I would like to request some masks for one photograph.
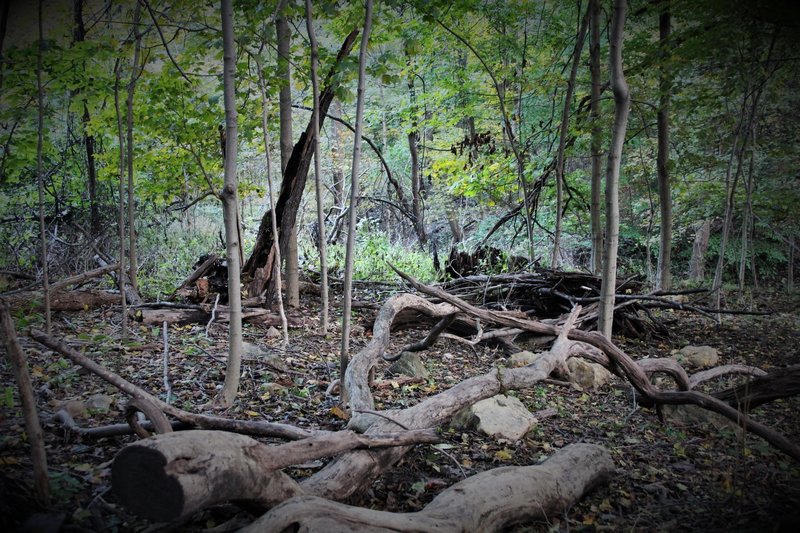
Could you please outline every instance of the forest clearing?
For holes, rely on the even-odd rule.
[[[306,1],[42,0],[0,6],[0,326],[4,354],[0,366],[0,529],[20,531],[795,531],[800,520],[800,295],[795,287],[800,193],[800,61],[800,7],[794,3],[655,0]]]

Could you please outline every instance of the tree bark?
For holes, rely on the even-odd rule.
[[[26,359],[17,339],[15,328],[7,304],[0,298],[0,330],[4,339],[5,348],[17,382],[28,441],[31,447],[31,456],[33,468],[33,479],[36,498],[41,505],[45,506],[49,505],[50,493],[50,487],[47,469],[47,458],[45,448],[43,432],[40,424],[36,406],[36,399],[31,382]]]
[[[698,223],[695,230],[695,234],[689,266],[689,276],[692,281],[702,282],[705,278],[705,258],[708,247],[711,229],[711,220],[707,219]]]
[[[327,258],[327,240],[326,236],[321,168],[320,132],[318,66],[318,46],[313,24],[312,4],[310,0],[306,0],[306,16],[307,30],[311,46],[311,71],[313,98],[312,127],[314,154],[315,188],[316,192],[318,235],[318,247],[320,263],[320,289],[321,293],[320,310],[320,334],[325,335],[328,329],[328,318],[329,312]]]
[[[135,206],[136,202],[134,183],[133,108],[136,82],[141,71],[139,64],[142,38],[139,26],[141,11],[141,4],[137,2],[134,9],[133,22],[133,30],[135,42],[129,82],[127,88],[126,111],[127,134],[126,138],[127,146],[127,199],[128,224],[129,280],[134,290],[138,292],[138,274],[137,241],[135,225]]]
[[[125,155],[123,129],[119,98],[120,74],[121,65],[118,58],[115,65],[114,104],[117,126],[118,149],[119,153],[118,182],[118,224],[119,254],[119,268],[117,280],[120,292],[121,314],[121,337],[124,341],[127,336],[126,285],[127,273],[125,267],[125,211],[124,206],[125,190]]]
[[[340,356],[341,398],[346,403],[349,394],[344,378],[349,358],[350,322],[351,318],[355,243],[358,201],[360,195],[359,186],[359,179],[365,94],[366,70],[366,58],[372,22],[372,0],[366,0],[365,9],[365,19],[360,46],[359,59],[359,69],[357,91],[356,120],[350,182],[351,186],[348,219],[348,230],[346,248],[343,295],[342,336]]]
[[[269,202],[269,215],[271,226],[271,235],[275,257],[270,268],[268,260],[268,265],[260,268],[260,272],[269,271],[274,275],[278,309],[281,322],[284,348],[289,346],[288,323],[283,302],[281,275],[280,269],[281,261],[280,248],[278,244],[279,238],[273,194],[273,182],[271,170],[271,155],[269,138],[266,83],[264,79],[259,64],[259,80],[261,92],[262,108],[262,128],[263,132]]]
[[[291,34],[285,13],[281,11],[275,19],[278,45],[278,66],[281,85],[279,96],[281,171],[284,176],[292,153],[293,142],[291,101],[292,97],[292,75],[290,62]],[[299,292],[298,288],[299,276],[299,270],[296,226],[294,222],[290,227],[286,244],[281,246],[281,255],[285,258],[286,288],[287,306],[294,308],[299,307]]]
[[[300,532],[357,530],[367,532],[389,531],[410,532],[499,531],[525,521],[562,515],[594,487],[608,480],[614,472],[614,464],[608,452],[600,446],[589,444],[573,444],[560,450],[542,464],[533,466],[496,468],[468,478],[450,487],[437,496],[423,510],[413,513],[394,513],[354,507],[311,496],[295,497],[276,507],[242,531],[247,532],[277,532],[292,528]]]
[[[581,20],[571,60],[572,64],[565,94],[559,136],[559,141],[556,159],[556,217],[554,238],[551,262],[551,268],[556,269],[560,266],[560,245],[562,230],[562,219],[564,179],[565,150],[569,124],[570,111],[581,54],[589,21],[591,7]]]
[[[657,114],[657,163],[658,187],[660,211],[660,239],[656,289],[661,290],[670,290],[672,285],[671,274],[672,214],[672,202],[669,169],[669,151],[670,125],[669,118],[671,83],[670,67],[666,64],[670,54],[670,41],[671,25],[670,0],[662,0],[663,4],[659,16],[659,44],[660,52],[659,85],[659,106]]]
[[[223,388],[217,401],[221,406],[229,407],[233,404],[239,387],[242,347],[242,321],[240,275],[238,213],[238,181],[236,173],[238,138],[235,79],[236,63],[233,29],[233,10],[231,0],[221,0],[221,13],[223,33],[223,74],[226,139],[224,165],[224,186],[220,196],[223,204],[223,214],[226,238],[226,248],[228,267],[228,299],[230,311],[229,330],[229,347],[225,378]]]
[[[590,206],[591,246],[591,272],[596,275],[600,275],[602,271],[603,230],[601,216],[601,205],[602,183],[601,169],[602,147],[602,131],[600,124],[601,72],[600,49],[600,27],[601,9],[599,0],[590,0],[591,22],[590,52],[591,92],[590,110],[591,120],[591,197]]]
[[[42,76],[43,68],[43,49],[44,45],[43,28],[43,0],[38,1],[38,36],[37,59],[37,97],[38,101],[37,112],[38,127],[37,138],[37,161],[36,165],[38,196],[38,212],[40,235],[40,245],[42,272],[42,284],[46,330],[49,335],[51,328],[51,312],[49,278],[47,236],[44,211],[45,205],[43,164],[44,124],[44,89]]]
[[[99,209],[96,192],[97,186],[97,174],[94,150],[94,138],[88,131],[88,129],[91,118],[87,102],[84,99],[83,106],[82,122],[83,132],[84,146],[86,154],[87,172],[87,188],[89,199],[89,206],[90,212],[89,221],[90,233],[94,236],[99,235],[102,231]],[[83,4],[84,0],[74,0],[73,5],[73,42],[84,42],[86,33],[83,18]]]
[[[615,116],[606,174],[606,240],[604,250],[604,260],[598,323],[598,330],[610,340],[612,333],[616,282],[617,254],[619,234],[619,176],[622,152],[626,134],[630,97],[629,90],[624,76],[622,60],[622,49],[627,5],[624,0],[615,0],[611,27],[610,46],[610,73],[611,85],[615,103]]]

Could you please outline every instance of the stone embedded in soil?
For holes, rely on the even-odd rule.
[[[673,353],[673,357],[680,363],[691,368],[699,369],[708,368],[717,365],[719,361],[718,351],[713,347],[704,345],[700,346],[688,345]]]
[[[401,355],[400,359],[391,365],[387,372],[394,375],[406,375],[412,377],[417,377],[425,379],[429,378],[429,373],[418,354],[410,352],[405,352]]]
[[[502,395],[498,395],[482,400],[467,408],[463,409],[454,416],[450,425],[458,429],[474,429],[483,434],[502,438],[512,441],[517,441],[526,435],[537,423],[536,417],[530,413],[518,398]]]

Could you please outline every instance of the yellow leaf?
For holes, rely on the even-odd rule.
[[[401,386],[399,384],[397,381],[393,380],[390,383],[392,387],[392,388],[397,389]]]
[[[244,413],[252,417],[259,417],[261,416],[260,413],[253,411],[249,410],[245,410]]]
[[[349,415],[343,410],[338,406],[333,406],[331,409],[331,414],[343,420],[345,420],[349,419]]]
[[[500,450],[495,453],[495,457],[500,460],[505,460],[503,461],[510,460],[512,457],[512,453],[508,450],[504,448],[503,450]]]

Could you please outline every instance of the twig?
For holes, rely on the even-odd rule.
[[[218,292],[216,295],[214,306],[211,313],[211,317],[208,322],[205,329],[205,334],[207,338],[209,335],[209,329],[211,325],[215,320],[218,303],[220,298],[220,294]]]
[[[169,357],[168,334],[168,322],[164,321],[162,326],[163,338],[163,376],[166,395],[166,402],[169,406],[172,396],[172,390],[169,377]]]

